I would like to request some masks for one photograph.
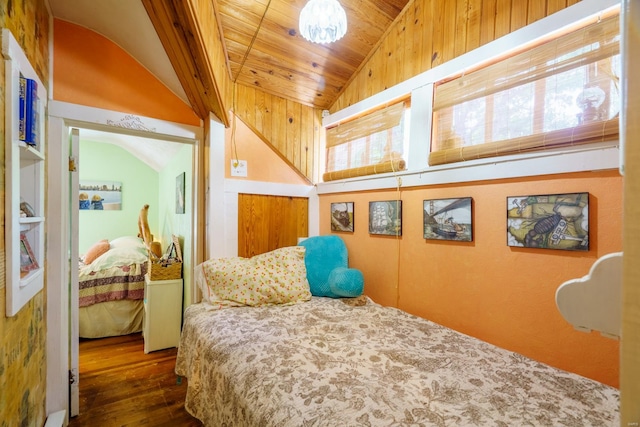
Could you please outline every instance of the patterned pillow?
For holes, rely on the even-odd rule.
[[[249,258],[225,258],[208,260],[202,264],[202,272],[206,281],[209,294],[205,299],[212,305],[221,307],[238,306],[260,306],[282,304],[291,304],[308,301],[311,297],[304,259],[305,248],[300,246],[293,246],[279,249]]]

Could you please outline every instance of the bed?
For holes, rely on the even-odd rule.
[[[224,288],[238,292],[250,282],[236,279],[229,285],[228,278],[239,270],[234,267],[218,273],[219,279],[202,274],[209,287],[203,302],[189,306],[185,311],[183,328],[176,361],[176,373],[189,379],[184,408],[207,426],[472,426],[611,426],[619,424],[619,393],[617,389],[541,363],[396,309],[381,306],[366,298],[344,299],[311,296],[282,304],[222,304]],[[211,289],[211,282],[226,277],[227,285]],[[359,300],[361,305],[346,304]]]
[[[79,337],[84,338],[98,338],[131,334],[142,330],[144,311],[143,301],[145,277],[148,259],[147,250],[140,238],[129,236],[123,236],[111,241],[103,240],[94,244],[80,260],[78,280],[79,294]]]

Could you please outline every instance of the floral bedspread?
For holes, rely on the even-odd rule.
[[[207,426],[589,426],[614,426],[619,424],[619,393],[616,389],[535,361],[393,308],[385,308],[371,302],[359,307],[351,307],[338,300],[314,297],[311,301],[288,306],[240,307],[217,310],[206,304],[194,304],[187,309],[176,364],[176,374],[189,378],[185,408]]]
[[[145,275],[147,271],[147,263],[136,264],[116,266],[98,271],[92,271],[89,269],[80,269],[79,278],[79,307],[83,307],[102,302],[120,300],[124,299],[137,300],[143,299],[144,295],[144,291]]]

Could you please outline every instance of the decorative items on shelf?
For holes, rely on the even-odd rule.
[[[30,273],[29,272],[39,268],[36,257],[35,256],[27,238],[26,234],[21,233],[20,238],[20,276],[23,277]]]
[[[20,208],[20,216],[23,217],[36,217],[36,214],[32,206],[27,202],[23,199],[21,197]]]

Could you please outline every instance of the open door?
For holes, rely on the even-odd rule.
[[[70,353],[69,357],[70,375],[70,417],[79,415],[79,317],[78,312],[79,290],[77,285],[78,281],[78,273],[77,262],[79,255],[78,223],[79,215],[79,133],[79,129],[73,128],[70,133],[69,156],[69,231],[69,246],[70,276],[69,280],[70,314]]]

